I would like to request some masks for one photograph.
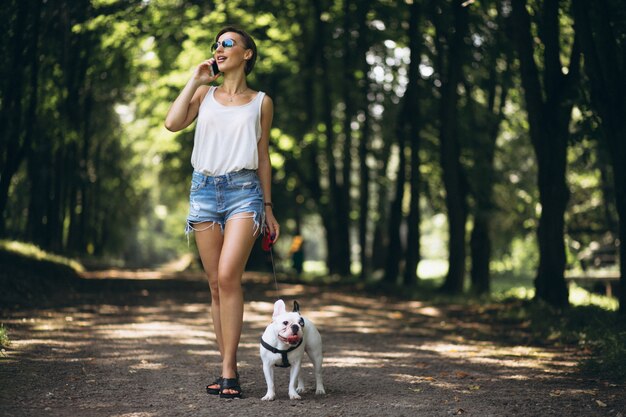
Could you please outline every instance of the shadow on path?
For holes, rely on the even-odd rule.
[[[626,416],[626,398],[623,387],[584,378],[576,373],[577,350],[569,348],[556,349],[531,346],[525,342],[523,329],[484,321],[453,306],[444,308],[419,301],[399,301],[340,288],[281,284],[281,296],[289,304],[297,298],[305,315],[316,323],[324,339],[324,377],[328,395],[317,397],[310,391],[313,387],[312,367],[308,362],[304,369],[308,391],[298,403],[287,398],[288,372],[277,371],[277,400],[271,403],[260,401],[266,390],[259,357],[259,338],[270,319],[276,292],[268,276],[252,273],[245,275],[245,322],[239,353],[244,400],[223,400],[206,394],[203,387],[215,377],[220,366],[209,318],[209,289],[201,274],[133,273],[118,271],[86,279],[79,291],[56,299],[49,307],[6,312],[0,321],[8,328],[12,343],[0,359],[0,415],[5,416],[223,416],[424,416],[455,415],[488,416],[516,415],[525,416],[549,415]]]

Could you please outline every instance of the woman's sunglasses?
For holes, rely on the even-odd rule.
[[[236,44],[235,40],[228,38],[222,41],[218,41],[211,45],[211,51],[213,52],[218,49],[220,45],[225,49],[227,48],[231,48]]]

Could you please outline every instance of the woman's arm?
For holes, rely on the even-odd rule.
[[[271,191],[271,180],[272,172],[271,163],[269,155],[269,144],[270,132],[273,119],[273,101],[267,94],[263,99],[261,110],[261,137],[257,144],[258,148],[258,174],[263,192],[264,198],[264,202],[268,203],[272,202]],[[269,229],[269,233],[276,235],[274,240],[278,239],[280,233],[277,222],[273,214],[273,207],[269,205],[265,205],[266,219],[266,224]]]
[[[179,131],[189,126],[197,116],[200,104],[208,90],[207,84],[215,80],[220,75],[212,76],[210,68],[213,59],[209,59],[200,64],[194,71],[193,75],[187,83],[168,111],[165,121],[165,127],[169,130],[173,132]]]

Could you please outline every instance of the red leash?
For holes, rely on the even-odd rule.
[[[268,227],[266,227],[262,241],[262,249],[265,251],[270,253],[273,275],[275,283],[277,295],[279,291],[278,288],[276,273],[275,269],[275,265],[273,257],[273,252],[272,248],[274,244],[275,234],[270,235]]]

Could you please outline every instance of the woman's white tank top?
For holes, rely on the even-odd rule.
[[[194,170],[210,176],[220,175],[245,169],[257,170],[258,166],[258,156],[257,143],[261,136],[261,106],[265,93],[260,92],[247,104],[236,106],[225,106],[216,101],[214,94],[216,87],[211,86],[200,106],[195,130],[194,145],[191,160]]]

